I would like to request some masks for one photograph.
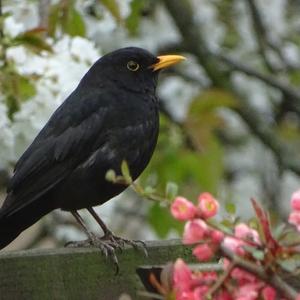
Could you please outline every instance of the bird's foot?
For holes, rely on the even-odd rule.
[[[80,241],[72,241],[65,244],[65,247],[80,248],[86,248],[95,247],[101,251],[106,257],[111,257],[112,260],[116,268],[116,275],[119,271],[119,268],[118,259],[115,252],[116,247],[115,247],[104,241],[102,237],[99,237],[91,233],[90,233],[88,239]]]
[[[86,248],[91,247],[95,247],[99,249],[106,257],[111,257],[116,267],[116,274],[119,270],[118,259],[115,252],[117,250],[123,250],[127,244],[136,249],[142,248],[146,256],[148,255],[146,245],[143,241],[126,239],[119,237],[115,236],[112,232],[108,231],[103,237],[99,237],[89,232],[89,238],[85,240],[81,241],[73,241],[69,242],[64,246],[69,247],[75,247],[73,248],[84,247]]]
[[[105,235],[102,237],[101,238],[102,240],[115,249],[118,249],[123,250],[126,246],[127,245],[131,246],[135,249],[142,249],[145,254],[145,256],[148,256],[146,245],[143,241],[139,240],[132,240],[119,237],[114,235],[111,231],[107,231]]]

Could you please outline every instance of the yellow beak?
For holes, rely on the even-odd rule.
[[[153,69],[153,71],[155,71],[168,67],[172,65],[180,62],[186,59],[184,56],[176,55],[162,55],[164,56],[159,56],[157,57],[159,61],[149,67]]]

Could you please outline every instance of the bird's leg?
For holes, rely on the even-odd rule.
[[[140,247],[142,248],[146,256],[148,255],[145,243],[143,241],[137,240],[131,240],[123,238],[116,236],[110,231],[102,220],[97,214],[92,207],[88,208],[87,209],[94,218],[98,224],[99,224],[102,229],[104,233],[104,236],[100,239],[107,243],[111,246],[115,248],[123,249],[126,244],[130,245],[135,248],[137,249]]]
[[[102,220],[97,214],[94,210],[93,208],[87,208],[87,209],[92,216],[93,216],[96,221],[100,226],[102,229],[104,233],[104,236],[112,234],[112,232],[108,229],[106,225]]]
[[[112,246],[104,242],[98,237],[90,231],[89,230],[86,226],[82,218],[77,211],[71,211],[72,214],[75,218],[77,222],[81,225],[88,237],[88,239],[86,240],[73,242],[73,241],[67,243],[65,246],[70,247],[89,247],[94,246],[100,249],[105,255],[107,257],[108,255],[111,256],[116,266],[117,272],[118,270],[118,260],[115,254],[115,247]]]
[[[93,234],[87,227],[84,222],[84,221],[80,215],[77,211],[71,211],[72,214],[78,223],[81,225],[85,232],[88,237],[90,238],[94,235]]]

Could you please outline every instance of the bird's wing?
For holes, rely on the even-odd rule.
[[[101,142],[101,129],[105,121],[105,117],[109,108],[109,102],[101,94],[83,97],[79,98],[74,92],[57,111],[52,116],[46,125],[19,160],[16,166],[14,175],[10,182],[8,189],[8,194],[13,196],[7,198],[4,204],[6,214],[12,214],[20,209],[36,200],[54,187],[73,171],[80,162],[84,160],[98,147]]]

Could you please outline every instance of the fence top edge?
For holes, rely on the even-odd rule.
[[[60,248],[38,249],[34,249],[10,251],[4,251],[0,252],[0,260],[8,259],[12,258],[27,257],[48,256],[57,255],[80,254],[95,253],[99,251],[95,248],[73,248]],[[171,239],[169,240],[161,240],[145,241],[148,250],[156,248],[160,248],[180,246],[182,245],[180,239]],[[126,247],[125,251],[130,248],[131,247]]]

